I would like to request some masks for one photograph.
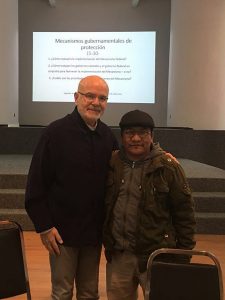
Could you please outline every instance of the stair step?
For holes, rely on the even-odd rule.
[[[225,192],[225,179],[223,178],[188,178],[188,181],[193,192]]]
[[[26,186],[27,176],[26,174],[0,174],[0,189],[25,189]]]
[[[34,227],[32,222],[26,212],[25,209],[0,209],[0,220],[10,220],[15,221],[20,224],[23,230],[34,230]]]
[[[212,173],[210,165],[208,166],[209,172],[202,169],[200,164],[195,162],[194,175],[193,172],[193,161],[190,168],[188,167],[190,162],[187,161],[185,166],[187,167],[186,173],[191,187],[193,191],[193,195],[196,205],[197,233],[214,234],[225,234],[225,207],[225,184],[224,171],[221,169],[218,176],[218,170]],[[24,230],[34,230],[34,227],[24,208],[24,197],[27,178],[27,174],[29,167],[31,156],[27,157],[15,156],[10,156],[1,162],[0,163],[0,209],[0,219],[10,219],[19,223]]]
[[[193,196],[195,203],[195,208],[197,212],[225,212],[225,192],[193,192]]]
[[[200,234],[225,234],[225,213],[196,213],[197,229],[197,233]]]
[[[24,208],[25,198],[25,190],[23,189],[0,189],[0,208]]]

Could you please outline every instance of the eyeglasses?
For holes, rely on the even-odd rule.
[[[107,101],[108,99],[109,98],[103,95],[99,95],[99,96],[95,94],[91,93],[87,92],[89,93],[82,93],[78,91],[78,93],[85,97],[88,101],[92,102],[93,101],[97,98],[98,98],[99,102],[103,103]]]
[[[141,138],[144,138],[148,136],[151,132],[150,130],[146,129],[127,129],[122,132],[129,138],[131,138],[135,136],[136,135],[137,135]]]

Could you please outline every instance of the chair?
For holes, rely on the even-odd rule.
[[[19,224],[15,222],[11,221],[0,221],[0,270],[1,274],[0,281],[0,299],[8,298],[27,293],[27,299],[31,300],[31,295],[26,262],[24,246],[23,232]]]
[[[206,251],[171,249],[164,248],[155,251],[150,255],[147,266],[147,278],[145,294],[145,300],[223,300],[223,289],[222,272],[220,264],[217,258],[211,253]],[[195,256],[207,256],[210,263],[169,263],[160,261],[156,259],[158,255],[161,255],[166,254],[187,255],[193,258]]]

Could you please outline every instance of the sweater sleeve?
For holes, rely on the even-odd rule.
[[[51,187],[54,182],[54,169],[53,164],[51,161],[52,157],[50,155],[49,143],[50,141],[49,137],[45,131],[40,140],[37,146],[33,155],[28,175],[27,182],[25,197],[25,208],[34,225],[37,232],[39,233],[49,229],[54,226],[48,206],[48,197],[49,191]]]
[[[170,184],[170,207],[173,225],[175,230],[176,240],[176,244],[177,248],[190,249],[194,248],[195,244],[194,236],[195,232],[196,224],[194,209],[194,203],[192,195],[187,179],[183,170],[180,164],[175,164],[174,170]]]

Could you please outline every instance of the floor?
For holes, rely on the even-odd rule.
[[[31,232],[24,232],[25,247],[28,267],[31,288],[32,296],[32,300],[49,300],[50,290],[50,275],[48,261],[48,255],[41,243],[38,234]],[[196,249],[200,249],[209,251],[213,253],[219,259],[224,275],[225,273],[225,235],[196,235],[197,244]],[[100,292],[100,300],[106,300],[105,283],[105,260],[104,255],[102,255],[100,267],[100,282],[99,286]],[[24,296],[19,296],[12,298],[7,298],[10,299],[24,300],[27,298]],[[143,297],[140,292],[139,300],[143,300]],[[223,279],[224,285],[225,287],[225,279]]]

